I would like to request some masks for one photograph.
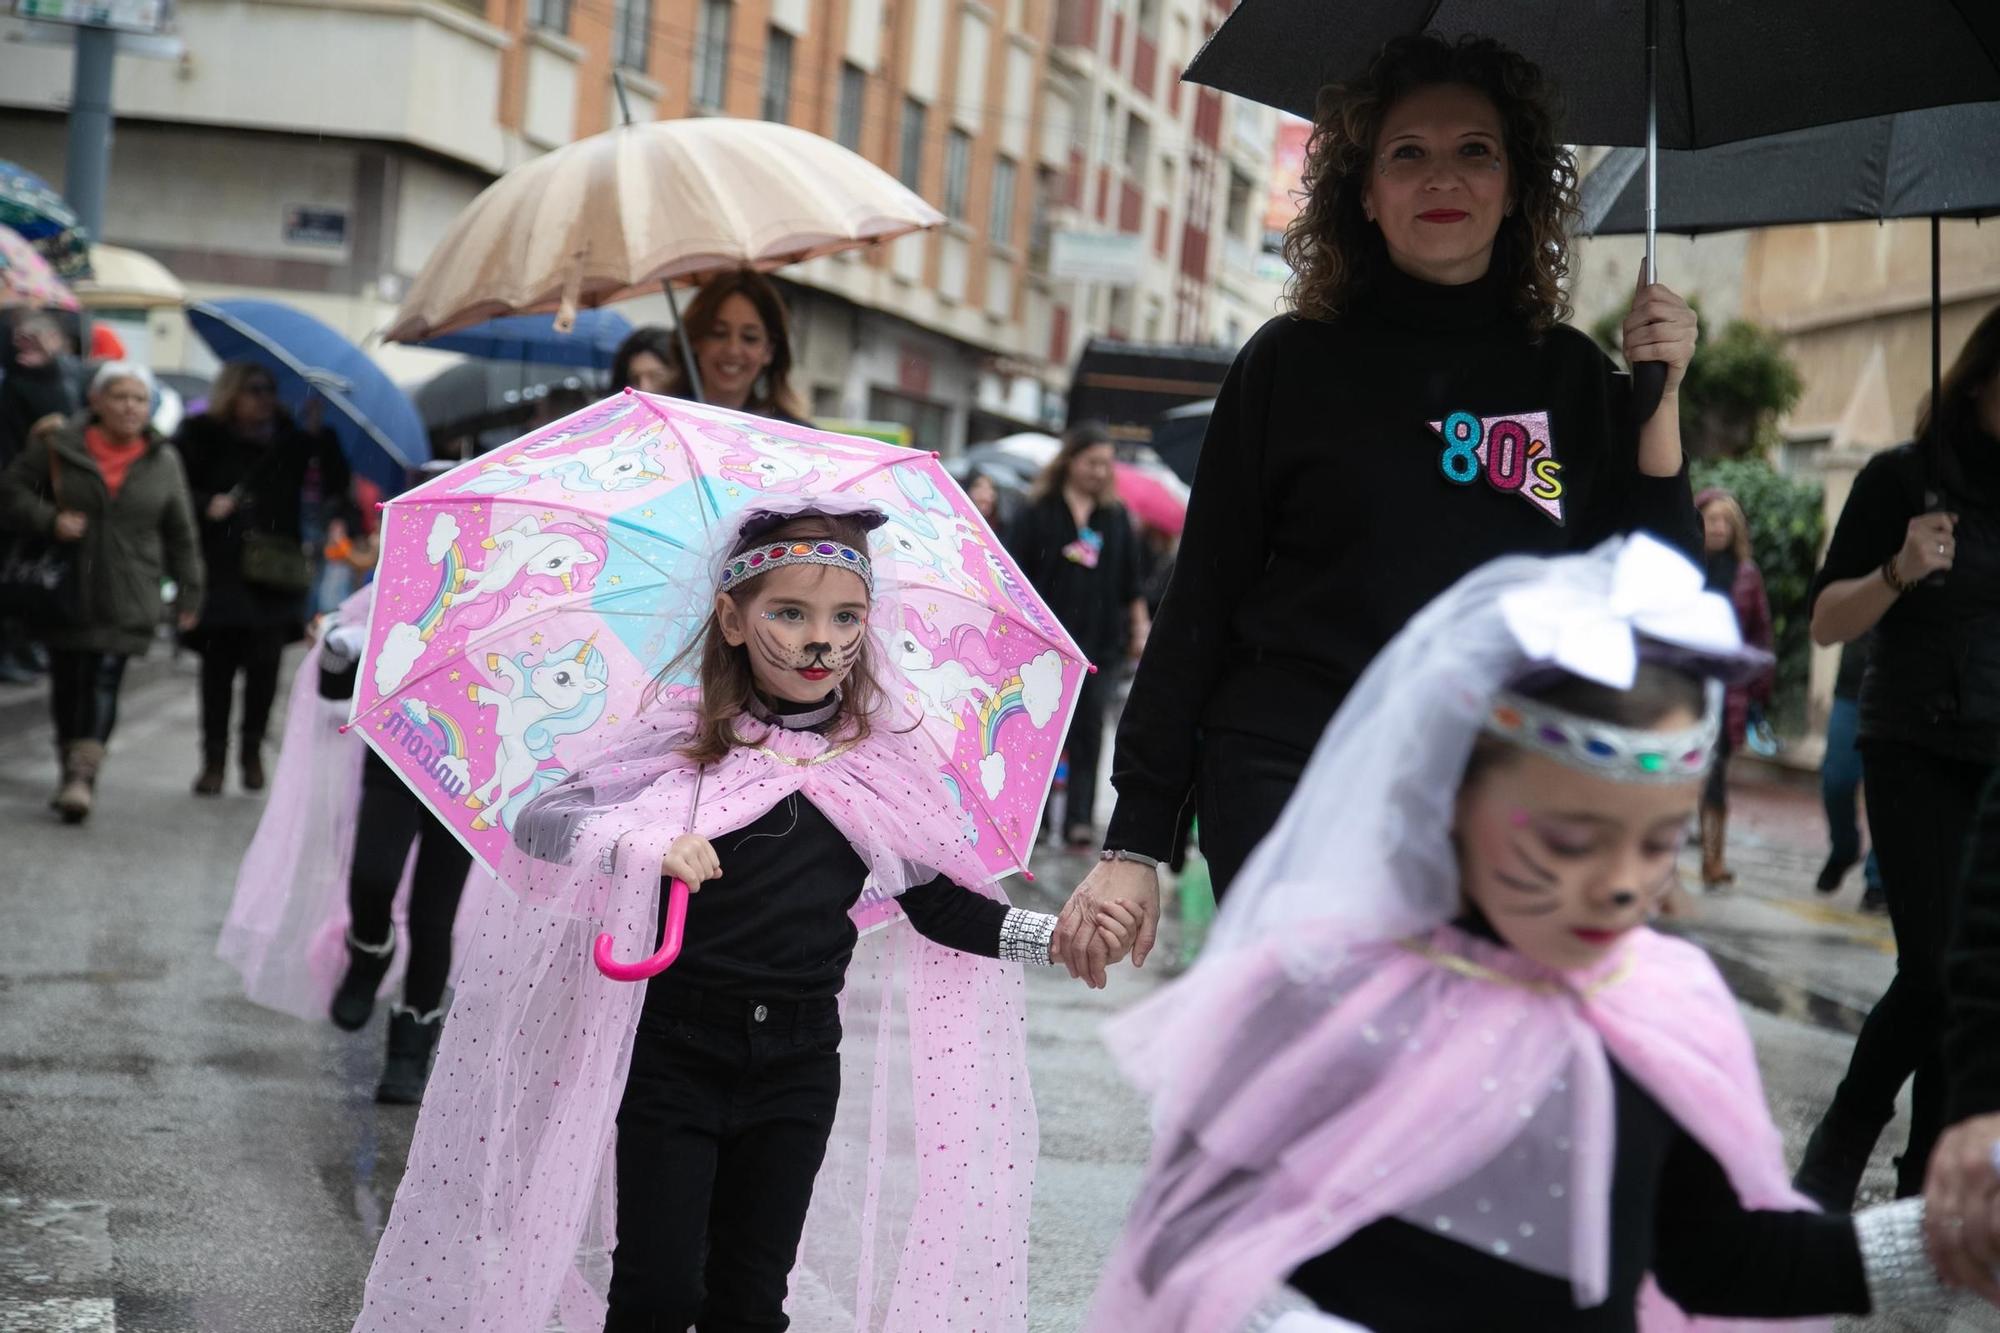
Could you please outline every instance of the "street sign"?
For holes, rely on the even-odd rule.
[[[171,0],[14,0],[13,13],[22,18],[80,26],[107,28],[125,32],[156,34],[164,32],[170,24],[172,13]]]
[[[1062,230],[1053,234],[1049,270],[1055,279],[1128,285],[1136,283],[1139,277],[1143,253],[1143,239],[1138,233],[1105,233]]]

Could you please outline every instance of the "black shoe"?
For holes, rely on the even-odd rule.
[[[1825,1212],[1845,1214],[1852,1211],[1861,1180],[1867,1169],[1873,1148],[1872,1135],[1863,1143],[1863,1134],[1829,1112],[1816,1128],[1808,1142],[1800,1167],[1792,1182],[1794,1188],[1821,1206]]]
[[[413,1010],[397,1005],[392,1009],[388,1033],[388,1054],[383,1074],[376,1093],[377,1103],[414,1106],[420,1102],[427,1080],[431,1060],[441,1033],[443,1010],[420,1016]]]
[[[1864,913],[1876,915],[1886,915],[1888,911],[1885,893],[1879,889],[1871,887],[1865,891],[1860,904],[1860,910]]]
[[[1837,893],[1845,876],[1857,862],[1855,857],[1840,858],[1830,855],[1815,881],[1815,888],[1818,893],[1828,895]]]
[[[365,1026],[371,1017],[376,996],[393,958],[394,934],[380,946],[367,946],[358,942],[350,929],[346,937],[348,967],[330,1005],[330,1017],[337,1026],[347,1031],[355,1031]]]

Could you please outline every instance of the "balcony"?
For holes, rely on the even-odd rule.
[[[1055,49],[1091,54],[1096,51],[1100,0],[1058,0],[1053,41]]]
[[[115,74],[116,108],[120,117],[406,143],[496,173],[508,165],[498,115],[504,33],[462,7],[433,0],[187,0],[177,7],[178,27],[188,55],[180,63],[121,57]],[[70,62],[48,58],[49,48],[0,43],[0,104],[52,110],[68,105]],[[285,53],[310,53],[310,59],[272,57]],[[0,19],[0,33],[15,21]]]

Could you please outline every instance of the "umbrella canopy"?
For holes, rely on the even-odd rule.
[[[177,308],[185,304],[188,294],[180,281],[160,262],[141,252],[111,245],[94,245],[89,248],[90,276],[73,282],[73,291],[86,309],[140,309]]]
[[[42,255],[25,239],[8,227],[0,226],[0,309],[27,308],[53,308],[71,311],[79,309],[77,300],[68,287],[58,278]]]
[[[13,229],[34,245],[60,277],[77,278],[89,274],[91,267],[88,238],[76,214],[59,192],[41,177],[10,161],[0,160],[0,226]]]
[[[389,341],[420,342],[500,315],[555,312],[557,326],[566,329],[578,310],[642,294],[664,281],[693,281],[737,266],[767,270],[943,224],[943,215],[869,161],[825,138],[784,124],[723,118],[696,118],[622,126],[579,141],[519,166],[488,187],[460,216],[419,275],[387,335]]]
[[[630,391],[586,409],[389,502],[385,510],[377,597],[355,695],[354,726],[476,855],[496,868],[518,811],[638,715],[646,687],[708,618],[719,573],[710,551],[732,514],[767,497],[836,494],[863,501],[889,515],[868,541],[878,583],[901,591],[899,611],[878,601],[870,620],[880,675],[893,703],[910,708],[937,751],[937,773],[963,810],[979,858],[997,874],[1025,867],[1086,661],[933,455]]]
[[[1190,65],[1187,79],[1311,118],[1320,87],[1360,76],[1388,38],[1430,30],[1451,38],[1472,33],[1493,38],[1534,61],[1562,87],[1565,137],[1576,144],[1644,145],[1647,131],[1645,38],[1649,6],[1657,5],[1659,48],[1658,142],[1665,148],[1698,148],[1846,120],[1948,104],[2000,100],[2000,7],[1987,0],[1907,0],[1890,8],[1875,0],[1588,0],[1523,4],[1521,0],[1243,0]]]
[[[587,402],[604,392],[599,378],[573,367],[474,359],[450,367],[407,389],[427,430],[435,437],[480,433],[512,426],[511,431],[498,444],[520,435],[541,404],[552,395],[565,392],[582,392]]]
[[[1927,109],[1813,128],[1696,151],[1667,151],[1659,156],[1659,229],[1686,235],[1777,225],[1922,217],[1982,217],[2000,213],[2000,102]],[[1580,230],[1587,234],[1638,234],[1646,226],[1642,150],[1614,149],[1582,181]]]
[[[1120,499],[1140,523],[1171,536],[1179,536],[1185,526],[1188,500],[1185,485],[1162,465],[1147,466],[1121,461],[1115,465],[1117,491]]]
[[[188,322],[221,361],[253,361],[273,374],[280,401],[296,416],[316,393],[332,408],[326,420],[339,439],[350,468],[390,493],[402,490],[409,472],[430,458],[427,434],[412,402],[365,353],[338,332],[305,313],[279,303],[252,299],[230,299],[189,304]]]
[[[422,345],[482,359],[610,370],[618,347],[633,327],[625,317],[608,310],[588,310],[579,312],[571,329],[559,331],[554,314],[505,316],[424,340]]]

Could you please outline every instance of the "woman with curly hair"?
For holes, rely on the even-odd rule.
[[[1577,173],[1559,135],[1553,89],[1533,63],[1487,39],[1448,42],[1430,35],[1390,41],[1362,80],[1323,91],[1305,166],[1305,203],[1286,237],[1293,307],[1250,338],[1224,381],[1204,443],[1181,553],[1123,715],[1112,776],[1118,795],[1101,862],[1073,895],[1061,936],[1069,966],[1102,977],[1103,957],[1089,957],[1088,905],[1116,898],[1158,906],[1154,862],[1172,855],[1192,797],[1218,894],[1277,817],[1324,726],[1369,661],[1414,612],[1468,571],[1501,554],[1575,551],[1632,529],[1649,529],[1697,553],[1702,539],[1683,465],[1676,392],[1694,349],[1696,321],[1684,301],[1660,285],[1641,285],[1623,329],[1627,358],[1668,366],[1660,407],[1642,422],[1625,379],[1587,336],[1563,324]],[[1150,918],[1133,957],[1142,962],[1152,938]]]

